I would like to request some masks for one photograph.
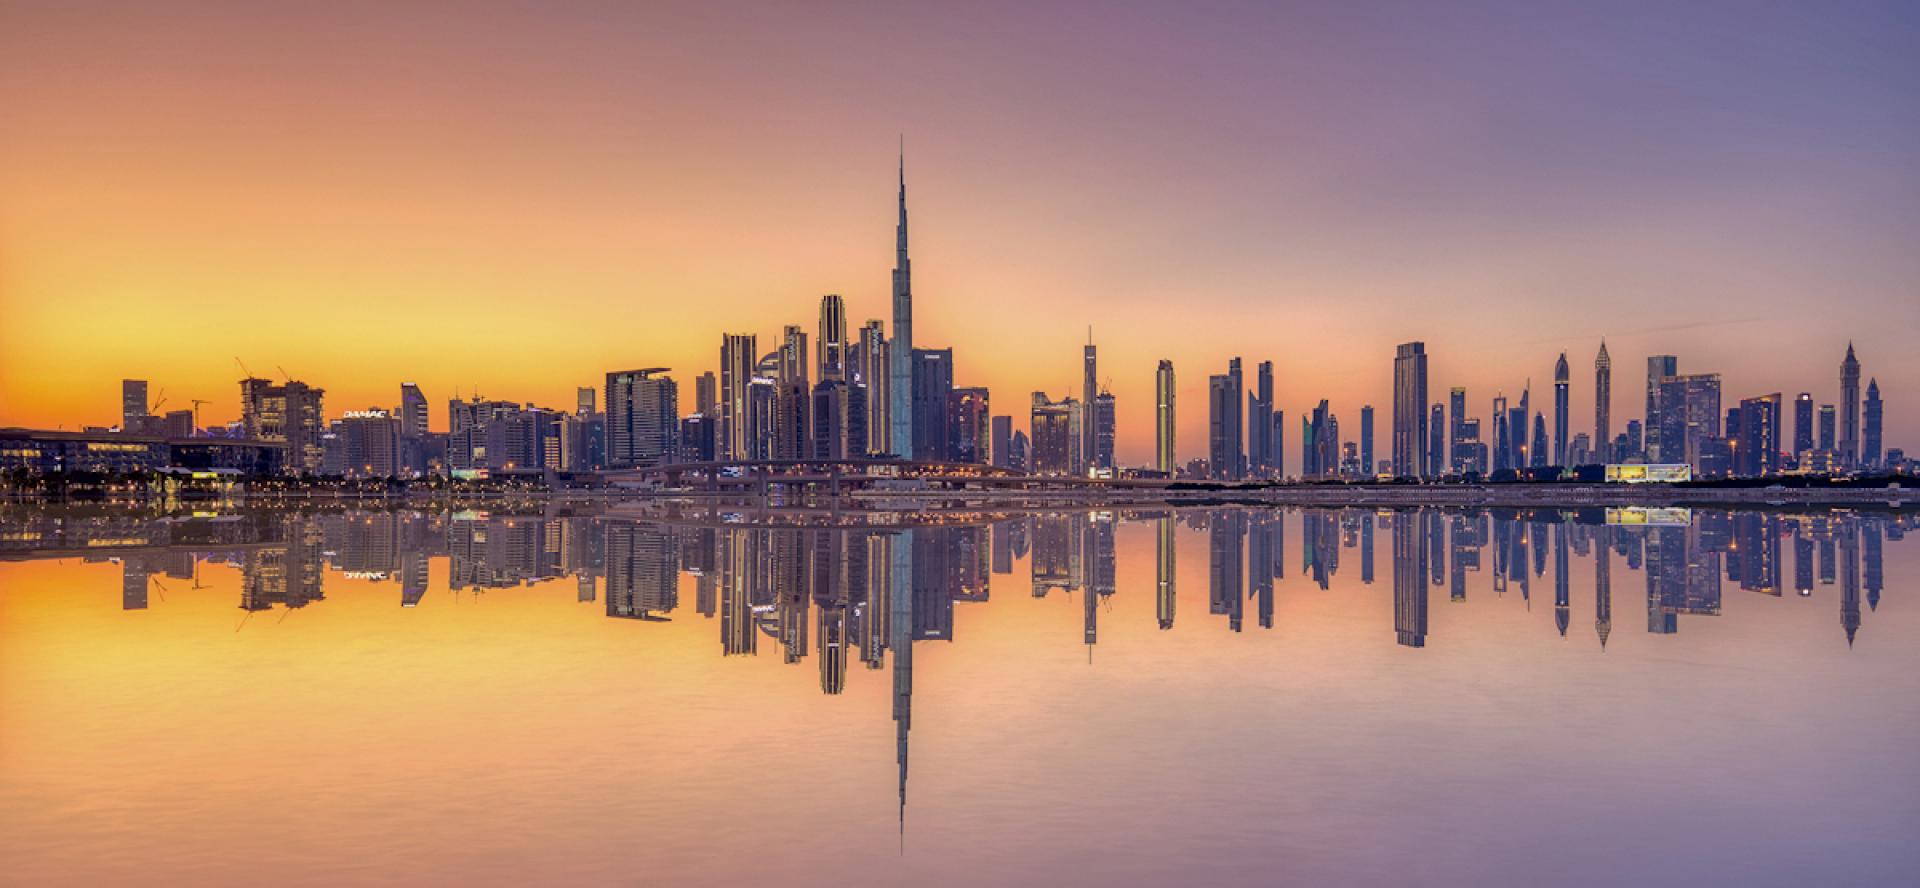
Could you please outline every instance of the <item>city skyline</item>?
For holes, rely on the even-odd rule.
[[[285,27],[292,12],[226,13],[229,41],[196,32],[196,16],[132,11],[112,27],[24,12],[0,67],[0,105],[17,124],[0,136],[6,261],[0,264],[0,425],[55,428],[95,424],[123,377],[207,402],[204,423],[236,419],[233,357],[327,388],[330,412],[393,404],[392,386],[413,380],[438,404],[457,392],[554,405],[620,367],[672,367],[683,381],[713,368],[712,339],[724,330],[771,340],[828,292],[844,295],[848,320],[889,317],[885,268],[898,133],[914,156],[916,341],[955,349],[958,376],[1013,405],[1028,392],[1078,389],[1073,352],[1091,323],[1116,402],[1120,463],[1152,462],[1156,362],[1173,360],[1185,403],[1204,405],[1208,373],[1232,357],[1274,362],[1276,410],[1302,417],[1323,397],[1340,413],[1387,405],[1394,343],[1427,342],[1435,384],[1515,397],[1515,377],[1547,383],[1556,353],[1590,354],[1603,337],[1625,366],[1664,353],[1722,374],[1728,403],[1779,390],[1837,404],[1830,353],[1851,339],[1890,405],[1887,441],[1913,441],[1920,424],[1901,396],[1920,389],[1920,367],[1898,358],[1920,324],[1904,306],[1920,270],[1899,236],[1917,220],[1906,158],[1920,142],[1902,87],[1915,82],[1911,17],[1743,16],[1738,31],[1767,61],[1715,46],[1736,27],[1705,9],[1671,13],[1659,34],[1618,22],[1513,15],[1505,24],[1537,39],[1497,43],[1483,64],[1449,51],[1473,43],[1484,16],[1441,23],[1448,50],[1419,50],[1403,23],[1363,14],[1230,15],[1193,24],[1211,40],[1239,31],[1295,47],[1147,83],[1125,61],[1192,57],[1182,45],[1146,50],[1149,21],[1128,13],[1090,21],[1057,10],[1005,42],[1008,63],[980,86],[941,89],[981,60],[978,49],[938,35],[947,13],[922,12],[900,38],[926,64],[905,70],[862,59],[795,79],[787,111],[758,91],[762,75],[670,51],[765,127],[716,128],[692,87],[640,91],[646,53],[614,52],[590,34],[645,32],[637,20],[548,20],[546,27],[582,51],[565,62],[533,57],[517,39],[458,22],[435,74],[406,62],[403,37],[450,23],[405,12],[316,31]],[[688,12],[652,40],[726,33],[784,65],[852,37],[776,10],[749,28]],[[1317,78],[1287,78],[1259,109],[1237,102],[1236,76],[1301,64],[1396,97],[1367,107]],[[504,64],[529,75],[522,88],[475,101],[452,92],[480,61],[460,39],[505,41]],[[1065,91],[1060,123],[1023,113],[997,123],[1012,76]],[[1633,76],[1586,55],[1541,52],[1576,40],[1641,50]],[[1190,145],[1138,139],[1140,124],[1096,124],[1116,110],[1196,134]],[[1045,62],[1056,29],[1108,79],[1075,75]],[[1182,458],[1204,448],[1205,410],[1178,414]],[[1588,415],[1592,386],[1574,376],[1569,414]],[[328,61],[339,48],[362,50],[363,72]],[[1546,101],[1567,89],[1589,98],[1576,112]],[[548,126],[529,131],[508,124],[537,108]],[[808,153],[769,151],[763,139],[814,145]],[[836,88],[866,104],[818,104]],[[622,101],[659,118],[608,115]],[[1464,112],[1435,119],[1421,97]],[[1657,139],[1647,125],[1687,124]]]

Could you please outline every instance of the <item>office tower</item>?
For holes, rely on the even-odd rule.
[[[781,381],[804,381],[810,389],[812,368],[810,362],[807,335],[799,325],[788,325],[783,328],[781,344],[776,354],[777,367],[774,376]]]
[[[1427,359],[1422,341],[1399,344],[1394,366],[1394,389],[1392,458],[1395,476],[1416,478],[1425,476],[1424,458],[1427,440]]]
[[[1570,372],[1565,352],[1561,352],[1555,366],[1554,383],[1555,414],[1551,465],[1567,466],[1567,447],[1569,440],[1569,398]]]
[[[849,384],[838,378],[824,378],[813,385],[811,396],[809,458],[825,460],[840,460],[849,457],[846,429]]]
[[[1094,449],[1089,461],[1092,469],[1109,474],[1115,469],[1116,423],[1116,409],[1114,396],[1109,391],[1101,391],[1092,402],[1091,420]]]
[[[815,375],[820,380],[845,380],[849,377],[848,357],[849,347],[844,304],[840,294],[826,294],[821,299],[817,334],[818,362]]]
[[[160,420],[161,431],[164,436],[170,438],[187,438],[194,437],[196,433],[194,421],[194,414],[192,410],[177,410],[167,412]],[[151,417],[148,422],[152,424]]]
[[[773,379],[774,397],[770,456],[775,459],[805,459],[812,449],[811,416],[812,396],[805,375],[797,375]]]
[[[681,417],[679,422],[677,463],[712,462],[716,455],[716,433],[717,421],[709,415],[697,412]],[[564,465],[567,461],[563,459],[563,468],[592,468],[591,445],[581,445],[585,452],[579,459],[583,462],[578,465]],[[591,433],[583,430],[583,436]]]
[[[1739,418],[1738,429],[1728,428],[1725,433],[1734,443],[1733,451],[1734,473],[1748,478],[1779,473],[1780,469],[1780,414],[1783,401],[1781,393],[1773,393],[1762,397],[1743,399],[1737,409]]]
[[[1246,477],[1247,458],[1246,453],[1245,419],[1246,415],[1245,389],[1241,358],[1236,357],[1229,360],[1228,376],[1230,381],[1232,401],[1227,407],[1227,456],[1229,463],[1228,477],[1238,480]]]
[[[326,429],[323,413],[324,390],[291,380],[278,386],[263,378],[249,378],[241,381],[242,424],[247,438],[284,444],[286,448],[283,471],[290,474],[314,474],[321,470],[324,454],[321,437]]]
[[[1176,472],[1176,451],[1175,374],[1173,364],[1170,360],[1161,359],[1156,374],[1156,402],[1155,469],[1171,478]]]
[[[1537,451],[1529,443],[1529,432],[1532,415],[1530,408],[1530,379],[1518,402],[1518,406],[1509,409],[1509,429],[1513,454],[1513,468],[1519,470],[1525,469],[1531,465],[1531,455]]]
[[[890,342],[890,354],[899,356],[899,360],[890,361],[888,424],[887,442],[893,454],[906,459],[915,459],[915,371],[918,364],[912,332],[912,300],[908,251],[908,221],[904,180],[904,156],[902,152],[900,167],[898,219],[896,237],[896,262],[892,277],[893,335]]]
[[[1883,445],[1883,405],[1877,384],[1877,377],[1869,380],[1864,407],[1864,425],[1862,439],[1861,465],[1868,468],[1876,468],[1881,464]]]
[[[891,454],[891,389],[892,377],[891,346],[886,336],[884,322],[873,319],[862,327],[857,343],[858,356],[853,363],[859,382],[865,386],[867,449],[868,454]]]
[[[1013,433],[1008,458],[1008,467],[1018,472],[1029,473],[1033,471],[1031,460],[1029,456],[1030,452],[1029,438],[1026,432],[1016,429]]]
[[[1303,447],[1303,476],[1324,478],[1338,471],[1338,436],[1337,423],[1331,414],[1328,400],[1322,399],[1308,417],[1302,417]],[[1370,408],[1363,408],[1363,424],[1371,424]]]
[[[391,478],[400,472],[400,421],[384,410],[347,411],[336,425],[338,445],[341,449],[341,475],[354,478]]]
[[[1447,465],[1453,473],[1462,473],[1466,471],[1465,433],[1466,423],[1465,407],[1466,391],[1465,387],[1453,387],[1450,391],[1449,404],[1451,420],[1448,426],[1448,444]]]
[[[695,378],[696,396],[695,411],[718,421],[719,416],[718,381],[714,372],[708,370]]]
[[[720,359],[719,394],[719,420],[716,430],[718,458],[730,461],[757,459],[754,452],[760,429],[753,421],[751,393],[757,354],[756,337],[752,335],[728,334],[723,337]]]
[[[1231,413],[1236,400],[1232,378],[1225,374],[1216,374],[1209,377],[1209,456],[1208,460],[1209,476],[1221,481],[1231,477],[1234,460],[1231,450]]]
[[[1644,428],[1646,461],[1656,463],[1670,463],[1682,460],[1677,458],[1670,458],[1662,449],[1663,426],[1660,415],[1660,385],[1677,374],[1677,357],[1670,354],[1648,357],[1647,370],[1647,392]]]
[[[1271,467],[1274,478],[1285,478],[1285,449],[1284,445],[1286,428],[1284,411],[1274,410],[1271,417]]]
[[[1444,406],[1438,402],[1431,406],[1428,425],[1429,433],[1428,453],[1426,461],[1429,477],[1439,477],[1445,473],[1447,462],[1445,456],[1445,438],[1446,426]]]
[[[606,376],[607,465],[614,468],[653,466],[670,462],[677,456],[679,424],[677,385],[670,377],[661,376],[668,368],[648,368],[636,370],[609,372]]]
[[[949,428],[950,440],[948,446],[950,457],[954,462],[986,464],[990,450],[990,402],[988,389],[980,387],[953,388],[949,402]]]
[[[1796,456],[1813,448],[1814,442],[1813,420],[1814,412],[1814,403],[1810,393],[1802,392],[1796,398],[1794,410],[1794,433],[1792,453]]]
[[[1836,411],[1833,404],[1820,405],[1818,423],[1818,439],[1819,449],[1829,451],[1835,450],[1836,444]]]
[[[1852,468],[1858,464],[1860,453],[1860,390],[1859,385],[1860,367],[1850,341],[1840,369],[1841,397],[1841,431],[1838,450],[1838,460],[1841,467]]]
[[[1064,475],[1070,473],[1072,452],[1070,415],[1075,408],[1072,397],[1059,402],[1051,401],[1045,393],[1036,391],[1032,395],[1030,420],[1031,436],[1030,459],[1027,466],[1032,475]]]
[[[1595,359],[1595,429],[1593,444],[1598,456],[1592,461],[1605,464],[1613,462],[1615,457],[1610,450],[1612,439],[1610,419],[1611,397],[1611,360],[1603,339]]]
[[[1504,394],[1497,394],[1492,401],[1493,429],[1493,470],[1497,471],[1514,468],[1512,436],[1509,424],[1509,411],[1508,402]]]
[[[1088,329],[1088,341],[1083,348],[1083,375],[1080,402],[1085,410],[1092,410],[1099,392],[1097,378],[1097,360],[1096,347],[1093,342],[1091,328]],[[1089,469],[1094,462],[1094,456],[1097,449],[1095,423],[1090,421],[1083,421],[1081,430],[1080,451],[1085,455]]]
[[[1644,439],[1644,426],[1641,420],[1634,419],[1627,422],[1626,431],[1615,439],[1622,445],[1621,451],[1615,454],[1615,461],[1623,461],[1644,454],[1645,450]]]
[[[948,409],[953,387],[953,354],[951,348],[941,349],[916,349],[912,351],[911,432],[913,436],[908,447],[912,459],[931,462],[947,461],[953,458],[948,449],[950,441]]]
[[[1360,428],[1357,457],[1361,475],[1373,476],[1377,469],[1374,459],[1375,419],[1375,411],[1372,405],[1364,405],[1361,409]]]
[[[1273,461],[1273,440],[1275,431],[1272,419],[1274,391],[1273,386],[1273,366],[1271,361],[1263,361],[1258,365],[1255,390],[1249,394],[1246,418],[1247,442],[1247,460],[1249,472],[1254,477],[1271,477],[1275,472]]]
[[[150,412],[148,397],[148,383],[144,380],[122,379],[122,431],[130,433],[138,433],[142,431]]]
[[[411,438],[424,438],[428,434],[429,422],[429,408],[428,403],[420,389],[414,382],[403,382],[401,388],[401,396],[398,417],[401,435]]]
[[[996,415],[991,417],[989,461],[993,467],[1012,469],[1011,451],[1013,432],[1011,415]]]

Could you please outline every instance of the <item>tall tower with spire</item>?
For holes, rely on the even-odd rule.
[[[1559,356],[1555,366],[1554,398],[1555,402],[1554,433],[1551,465],[1560,466],[1567,465],[1569,434],[1569,402],[1570,370],[1564,350]]]
[[[889,417],[891,447],[896,456],[913,459],[913,375],[915,364],[912,330],[912,298],[910,282],[910,260],[908,254],[908,221],[904,180],[904,151],[902,146],[899,171],[898,216],[896,239],[896,263],[892,275],[893,340],[890,344],[889,393],[890,402]]]
[[[1596,385],[1595,428],[1594,447],[1602,462],[1614,462],[1617,458],[1612,451],[1612,438],[1610,429],[1611,361],[1603,338],[1595,361]]]
[[[1851,468],[1859,464],[1860,450],[1861,403],[1860,394],[1860,366],[1854,352],[1853,345],[1850,341],[1840,369],[1842,425],[1838,449],[1838,458],[1841,465]]]

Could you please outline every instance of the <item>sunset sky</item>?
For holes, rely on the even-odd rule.
[[[120,378],[146,377],[176,410],[201,397],[205,423],[237,417],[237,364],[326,387],[328,412],[395,404],[402,379],[424,386],[439,430],[455,391],[561,407],[611,369],[672,366],[690,411],[693,375],[716,367],[721,334],[814,325],[820,294],[843,293],[852,323],[887,316],[898,140],[905,134],[919,345],[955,347],[958,383],[990,386],[997,411],[1023,418],[1030,391],[1078,389],[1079,347],[1091,325],[1118,403],[1123,463],[1150,459],[1154,363],[1172,358],[1181,382],[1181,457],[1203,453],[1206,379],[1234,356],[1275,361],[1288,422],[1324,396],[1355,433],[1361,403],[1377,405],[1385,450],[1394,344],[1426,341],[1434,400],[1465,384],[1473,413],[1533,378],[1536,404],[1550,404],[1552,363],[1563,348],[1574,367],[1573,430],[1591,429],[1591,357],[1604,335],[1615,362],[1615,429],[1640,413],[1647,354],[1678,353],[1682,372],[1722,372],[1726,401],[1775,391],[1837,401],[1837,367],[1850,338],[1887,401],[1887,444],[1920,446],[1920,4],[1444,4],[1272,4],[585,4],[27,4],[0,1],[0,425],[73,428],[117,423]]]

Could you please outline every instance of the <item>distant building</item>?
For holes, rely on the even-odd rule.
[[[752,335],[728,334],[723,337],[720,359],[718,423],[716,427],[718,458],[726,460],[754,460],[761,429],[752,413],[750,388],[756,375],[756,338]]]
[[[1840,369],[1841,397],[1841,431],[1838,448],[1840,462],[1843,468],[1853,468],[1859,464],[1861,419],[1860,402],[1860,366],[1850,342]]]
[[[389,478],[397,476],[401,472],[400,458],[401,422],[385,410],[370,408],[363,411],[349,411],[334,427],[343,450],[344,461],[339,474],[359,478]]]
[[[1398,345],[1394,368],[1394,395],[1392,441],[1392,455],[1395,474],[1402,477],[1425,477],[1425,454],[1428,438],[1426,425],[1428,421],[1427,358],[1422,342],[1415,341]]]
[[[1864,422],[1861,465],[1868,468],[1879,468],[1882,464],[1884,407],[1877,384],[1877,377],[1869,381],[1864,407]]]
[[[1612,456],[1606,453],[1613,440],[1610,421],[1611,407],[1611,361],[1603,338],[1595,359],[1595,430],[1592,440],[1594,448],[1600,452],[1598,462],[1611,462]]]
[[[1797,396],[1794,406],[1794,435],[1792,443],[1792,452],[1796,455],[1814,448],[1814,403],[1810,393],[1802,392]]]
[[[1663,426],[1661,416],[1661,385],[1667,380],[1677,375],[1677,357],[1669,354],[1648,357],[1647,386],[1644,431],[1644,457],[1649,462],[1676,462],[1683,458],[1683,448],[1669,455],[1662,447]]]
[[[1731,452],[1733,474],[1746,477],[1755,477],[1776,474],[1781,471],[1780,416],[1783,400],[1779,392],[1760,397],[1743,399],[1738,407],[1739,429],[1727,429],[1726,436],[1733,441]]]
[[[1159,360],[1156,379],[1155,469],[1172,477],[1176,470],[1176,410],[1175,406],[1176,392],[1174,365],[1171,360]]]
[[[989,391],[983,387],[954,388],[949,395],[948,417],[949,433],[948,452],[953,462],[986,464],[991,450],[990,407]]]
[[[1031,446],[1028,470],[1034,475],[1066,475],[1072,473],[1073,448],[1071,415],[1076,412],[1076,405],[1072,397],[1057,402],[1052,400],[1043,392],[1033,392],[1030,421],[1031,435]]]
[[[911,433],[913,437],[908,457],[915,460],[935,462],[952,460],[953,456],[949,450],[951,439],[948,408],[953,388],[954,373],[953,352],[951,348],[938,349],[916,349],[912,352]]]
[[[122,379],[122,412],[121,427],[122,431],[133,434],[144,433],[146,421],[150,414],[148,398],[148,385],[146,380]]]
[[[326,429],[323,417],[324,390],[291,380],[282,385],[276,385],[265,379],[249,378],[241,381],[242,424],[248,439],[285,444],[288,451],[282,468],[290,474],[318,474],[322,468],[324,450],[321,438]]]
[[[839,294],[827,294],[821,297],[817,335],[817,355],[816,376],[820,381],[835,380],[844,382],[849,379],[849,346],[844,302]]]
[[[666,373],[666,367],[610,372],[606,376],[607,465],[612,468],[646,467],[670,462],[677,456],[679,424],[677,385],[671,378],[655,375]]]
[[[1552,444],[1552,465],[1563,466],[1568,465],[1567,456],[1567,449],[1569,441],[1569,404],[1570,370],[1565,353],[1559,355],[1555,368],[1554,396],[1555,400],[1554,433]]]
[[[994,415],[990,421],[990,434],[989,463],[995,467],[1011,469],[1015,467],[1012,462],[1012,445],[1014,432],[1012,424],[1012,417],[1007,415]]]

